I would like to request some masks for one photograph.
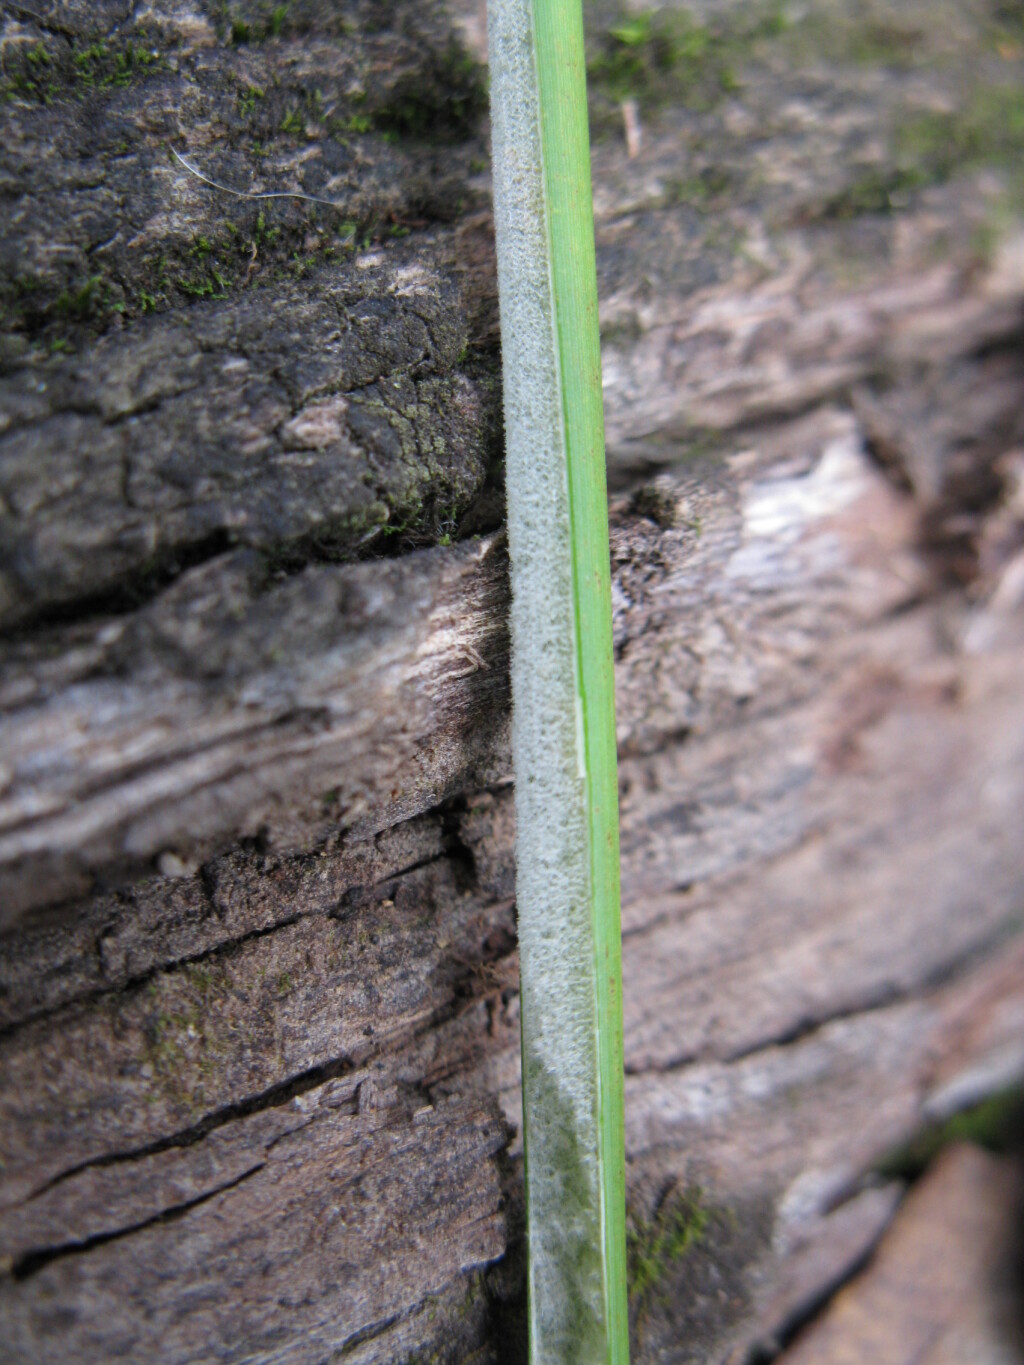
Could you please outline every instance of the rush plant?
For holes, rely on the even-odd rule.
[[[529,1256],[530,1358],[537,1365],[621,1365],[628,1360],[624,1207],[623,1085],[617,795],[607,499],[581,0],[488,0],[495,211],[504,375],[509,535],[512,564],[513,736],[517,823],[517,892],[522,994],[522,1048]]]

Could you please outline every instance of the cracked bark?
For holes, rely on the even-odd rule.
[[[522,1339],[517,993],[495,306],[478,74],[457,43],[480,44],[477,5],[290,5],[109,4],[5,5],[0,186],[12,223],[0,251],[4,323],[0,371],[0,1075],[0,1306],[11,1360],[486,1360],[517,1359]],[[1020,64],[988,46],[989,13],[922,0],[926,49],[959,24],[956,59],[878,68],[837,55],[829,2],[816,0],[834,47],[801,66],[782,36],[749,48],[737,90],[708,110],[678,99],[646,113],[641,154],[629,160],[617,134],[594,147],[609,439],[622,810],[630,1217],[639,1236],[700,1187],[708,1233],[635,1307],[636,1359],[711,1362],[770,1341],[865,1255],[899,1193],[862,1188],[878,1158],[922,1124],[1024,1076],[1023,866],[1015,829],[1024,798],[1021,353],[1024,313],[1019,221],[999,209],[1000,167],[963,165],[887,212],[838,213],[898,122]],[[235,199],[208,188],[167,155],[167,142],[223,184],[327,197],[341,206]],[[1003,236],[979,256],[987,203]],[[725,0],[699,10],[729,23]]]

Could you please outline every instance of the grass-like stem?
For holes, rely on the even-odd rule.
[[[624,1365],[629,1356],[625,1272],[622,1028],[617,793],[607,500],[581,0],[488,0],[495,209],[503,353],[509,523],[513,589],[513,754],[516,784],[518,905],[522,994],[522,1044],[528,1226],[531,1362]]]

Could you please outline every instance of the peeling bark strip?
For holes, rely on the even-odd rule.
[[[507,591],[499,515],[494,287],[478,75],[452,34],[478,35],[476,6],[345,4],[71,4],[2,6],[0,540],[7,631],[0,652],[0,1320],[11,1360],[102,1362],[125,1350],[155,1361],[501,1361],[521,1346],[523,1267],[518,1121],[518,1000],[507,730]],[[875,7],[880,30],[825,0],[782,33],[747,27],[749,6],[695,4],[708,61],[698,83],[684,60],[639,105],[644,143],[629,161],[608,66],[593,82],[603,354],[616,494],[612,525],[623,849],[629,1214],[634,1241],[633,1357],[707,1363],[768,1341],[847,1273],[887,1220],[893,1201],[861,1193],[866,1172],[917,1129],[1024,1077],[1019,812],[1024,806],[1024,505],[1021,224],[1004,192],[1022,58],[1003,11],[928,0]],[[168,142],[227,185],[323,193],[349,209],[220,197],[166,155]],[[593,9],[595,63],[620,18]]]

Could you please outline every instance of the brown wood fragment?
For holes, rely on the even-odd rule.
[[[780,1359],[780,1365],[850,1365],[870,1360],[881,1365],[1007,1365],[1020,1359],[1024,1343],[1018,1314],[1020,1286],[1014,1283],[1023,1185],[1020,1166],[966,1145],[948,1150],[911,1193],[866,1271],[839,1294],[818,1322],[809,1327]]]

